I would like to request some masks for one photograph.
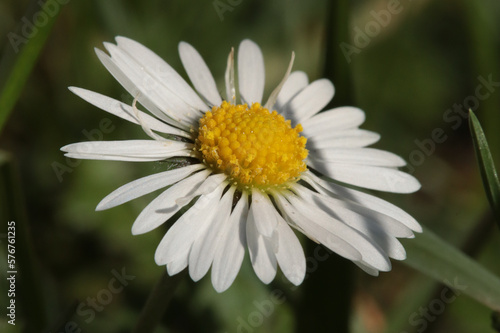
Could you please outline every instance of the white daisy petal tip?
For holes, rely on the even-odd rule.
[[[298,272],[294,274],[290,274],[286,276],[289,281],[296,286],[297,286],[301,285],[305,278],[305,271],[304,273],[300,273]],[[295,270],[299,271],[300,269],[299,267],[295,267]]]
[[[378,270],[367,264],[363,262],[359,261],[353,261],[353,263],[363,270],[366,273],[372,276],[377,277],[378,277],[380,273],[379,270]]]
[[[386,272],[388,272],[392,270],[392,263],[388,257],[387,258],[386,265],[380,268],[377,267],[379,271]]]
[[[269,269],[264,270],[266,271],[260,271],[257,273],[256,271],[257,276],[261,281],[262,282],[267,285],[271,283],[274,279],[276,275],[276,271]]]
[[[183,198],[176,199],[175,202],[176,204],[180,206],[184,206],[185,205],[191,201],[191,199],[187,197],[183,197]]]
[[[184,41],[180,41],[178,45],[178,51],[182,58],[182,54],[184,54],[188,52],[196,51],[197,52],[195,48],[189,43]]]
[[[421,183],[414,177],[410,175],[405,173],[406,177],[405,181],[401,178],[397,177],[394,178],[394,183],[397,184],[400,182],[402,183],[404,182],[404,185],[400,188],[399,192],[394,191],[396,193],[409,194],[414,193],[420,190],[422,187]]]
[[[165,263],[162,259],[162,258],[158,253],[158,251],[156,251],[154,256],[154,260],[157,265],[160,266],[166,265],[168,263]]]
[[[103,211],[108,209],[105,202],[102,202],[105,200],[101,200],[101,202],[99,202],[95,209],[96,213],[98,211]]]
[[[171,276],[175,275],[179,273],[184,270],[187,266],[187,260],[185,259],[181,259],[169,263],[166,265],[167,273]]]
[[[118,35],[118,36],[115,37],[115,40],[117,44],[125,43],[128,42],[132,42],[137,43],[137,42],[127,37]]]
[[[223,285],[213,284],[214,290],[218,293],[222,293],[226,291],[231,286],[230,284],[228,285]]]
[[[143,234],[149,231],[147,230],[146,230],[136,223],[135,222],[132,226],[131,230],[131,234],[135,236]]]
[[[423,232],[423,227],[415,220],[416,227],[415,225],[415,228],[414,226],[412,230],[418,233],[423,233],[424,231]],[[414,236],[409,238],[415,238],[415,235],[412,235]]]
[[[399,261],[403,261],[406,260],[407,256],[406,252],[403,247],[403,251],[400,252],[399,255],[392,257],[391,258]]]
[[[299,123],[304,123],[319,112],[330,102],[334,95],[335,90],[332,82],[327,79],[319,79],[310,84],[303,89],[284,106],[284,115],[292,120],[292,123],[298,124]]]
[[[335,94],[335,87],[332,81],[328,79],[322,79],[325,80],[323,84],[324,86],[325,91],[322,93],[328,96],[333,96],[329,99],[331,100]]]
[[[94,47],[94,51],[98,57],[103,54],[105,54],[105,52],[103,52],[100,48],[96,47]]]
[[[81,88],[74,86],[68,86],[68,90],[69,90],[73,93],[77,95],[78,95],[78,91],[83,88]]]
[[[203,273],[195,269],[193,265],[188,265],[188,271],[191,278],[194,282],[198,282],[200,280],[204,277],[206,273]]]
[[[236,277],[237,276],[235,276],[228,279],[226,278],[219,279],[214,281],[212,278],[212,284],[214,288],[214,289],[217,293],[221,293],[225,291],[230,288],[230,287],[233,283]]]

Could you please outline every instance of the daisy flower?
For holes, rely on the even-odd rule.
[[[116,44],[104,43],[107,53],[96,48],[97,56],[106,68],[135,99],[131,105],[82,88],[70,87],[72,92],[101,109],[141,126],[150,139],[134,140],[80,142],[61,148],[69,158],[142,162],[172,161],[176,168],[144,177],[122,186],[103,199],[95,210],[109,209],[159,189],[164,189],[138,216],[131,229],[134,235],[146,233],[163,224],[187,204],[191,206],[168,230],[156,250],[155,261],[173,275],[188,267],[191,278],[196,281],[205,276],[211,267],[211,280],[216,291],[222,292],[232,284],[240,268],[247,248],[254,272],[266,284],[274,279],[278,267],[293,284],[298,285],[303,281],[306,271],[306,261],[302,247],[293,229],[351,261],[368,273],[374,275],[391,269],[390,258],[402,260],[406,257],[405,250],[396,238],[410,238],[422,230],[418,222],[404,211],[390,203],[351,187],[398,193],[409,193],[419,190],[420,184],[414,177],[398,170],[406,161],[391,152],[366,147],[380,140],[379,134],[358,128],[365,120],[365,112],[355,107],[340,107],[322,111],[334,96],[334,86],[329,80],[321,79],[309,83],[307,75],[299,71],[291,72],[294,53],[283,79],[263,104],[265,73],[263,55],[258,45],[249,40],[241,41],[236,57],[232,49],[228,57],[223,98],[208,67],[200,55],[189,43],[179,43],[179,55],[192,87],[166,62],[140,43],[123,37],[116,37]],[[150,114],[140,111],[135,102],[140,103]]]

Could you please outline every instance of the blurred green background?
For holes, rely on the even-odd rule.
[[[147,196],[106,212],[93,211],[103,197],[126,182],[164,169],[164,164],[66,160],[58,148],[77,141],[146,138],[139,127],[100,111],[69,92],[68,86],[84,87],[127,102],[133,101],[98,61],[93,49],[121,34],[147,45],[186,77],[176,50],[179,41],[188,41],[200,52],[221,85],[229,50],[247,37],[261,45],[266,63],[266,96],[279,82],[287,67],[291,51],[296,53],[294,69],[306,71],[311,81],[323,76],[328,14],[331,2],[286,0],[268,1],[233,0],[185,1],[52,0],[57,4],[66,2],[13,111],[0,135],[0,149],[11,153],[19,165],[29,226],[38,268],[36,279],[41,283],[50,322],[49,332],[60,332],[57,326],[71,319],[82,332],[129,332],[137,321],[142,307],[164,270],[153,262],[154,251],[165,231],[165,226],[142,236],[131,236],[132,221],[154,196]],[[351,40],[345,40],[345,67],[352,71],[354,102],[368,114],[363,128],[381,133],[383,139],[375,146],[398,153],[409,162],[408,170],[422,182],[422,190],[413,195],[379,195],[401,207],[449,242],[461,247],[499,276],[500,236],[493,226],[476,163],[466,119],[452,109],[473,107],[482,123],[498,166],[500,155],[500,2],[492,0],[352,1],[349,12]],[[213,289],[208,276],[195,284],[185,275],[174,295],[157,332],[302,332],[313,321],[314,331],[337,332],[328,315],[344,310],[328,290],[346,288],[335,284],[335,275],[347,274],[343,269],[323,268],[337,262],[309,240],[303,239],[308,259],[308,279],[296,289],[280,275],[267,287],[254,275],[247,257],[233,287],[219,295]],[[448,302],[440,302],[446,287],[395,261],[393,270],[375,279],[354,268],[350,323],[352,332],[491,332],[491,311],[462,294]],[[12,54],[11,33],[21,30],[30,0],[1,0],[0,11],[1,54]],[[110,280],[123,269],[130,278],[120,292],[108,293]],[[19,307],[16,327],[7,324],[2,310],[1,332],[18,332],[28,320]],[[5,261],[2,258],[1,309],[6,307]],[[108,303],[91,312],[88,301],[96,297]],[[104,118],[113,124],[104,130],[99,127]],[[313,285],[319,276],[332,284]],[[6,240],[1,239],[1,253],[5,256]],[[390,17],[380,16],[392,8]],[[1,78],[9,69],[2,67]],[[343,84],[332,79],[337,88]],[[484,80],[494,82],[485,87]]]

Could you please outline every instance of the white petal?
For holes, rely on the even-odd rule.
[[[305,215],[284,198],[281,194],[273,193],[273,195],[281,211],[291,220],[303,230],[307,236],[322,244],[339,255],[350,260],[361,260],[362,256],[360,252],[352,245],[342,238],[342,234],[338,235],[316,223],[316,218],[315,214],[311,215]]]
[[[164,141],[148,140],[123,140],[119,141],[92,141],[76,143],[65,146],[60,149],[67,153],[64,155],[71,158],[88,159],[110,160],[133,161],[157,161],[176,156],[191,156],[193,144],[179,141],[168,140]]]
[[[333,179],[344,183],[369,189],[397,193],[412,193],[419,190],[421,186],[416,178],[404,172],[390,168],[373,166],[335,163],[325,163],[320,161],[316,161],[311,159],[309,164],[315,169]]]
[[[306,269],[306,262],[302,246],[294,233],[282,217],[278,224],[277,229],[279,240],[279,248],[276,257],[283,273],[294,285],[300,285],[305,277]]]
[[[288,195],[287,198],[294,207],[305,216],[314,216],[315,223],[331,233],[336,235],[357,249],[361,253],[363,261],[382,271],[387,271],[391,269],[391,264],[387,256],[381,248],[371,240],[356,230],[346,225],[337,219],[330,216],[317,207],[311,205],[294,195]]]
[[[207,223],[208,227],[205,232],[200,233],[194,242],[189,255],[189,274],[194,281],[197,281],[203,277],[208,271],[213,261],[217,249],[221,244],[223,233],[221,232],[227,223],[230,215],[235,189],[236,188],[232,186],[223,196],[219,204],[212,208],[217,211],[216,217],[210,221],[204,221]]]
[[[238,51],[238,66],[239,88],[242,101],[250,105],[254,103],[261,103],[263,95],[265,80],[264,62],[262,52],[257,44],[250,40],[246,39],[241,42]]]
[[[259,233],[266,237],[271,237],[271,236],[277,225],[277,220],[274,214],[276,210],[274,207],[267,194],[263,194],[259,189],[255,190],[255,188],[252,192],[252,201],[248,218],[250,220],[255,224]]]
[[[377,133],[360,129],[350,129],[348,130],[329,130],[328,132],[318,133],[307,137],[307,148],[310,150],[325,148],[349,148],[364,147],[373,144],[380,140],[380,135]]]
[[[101,201],[96,208],[96,211],[105,210],[119,205],[172,184],[177,182],[195,172],[206,167],[202,163],[188,166],[155,174],[135,180],[120,187],[101,200]]]
[[[389,216],[402,223],[412,230],[418,232],[422,232],[422,229],[419,223],[410,215],[398,207],[390,203],[375,196],[339,185],[319,178],[309,171],[306,171],[302,177],[303,179],[312,185],[317,184],[326,190],[328,190],[328,193],[344,200],[350,201],[370,209]]]
[[[116,38],[118,46],[136,60],[150,75],[163,84],[166,88],[192,107],[199,110],[205,110],[207,106],[187,83],[171,66],[155,53],[141,44],[133,40],[120,36]]]
[[[174,92],[169,89],[158,79],[157,75],[153,74],[153,69],[145,65],[140,63],[121,48],[113,44],[107,43],[103,43],[111,56],[111,61],[115,63],[119,68],[135,85],[139,90],[140,94],[146,95],[150,100],[154,102],[156,106],[168,116],[187,127],[194,126],[200,115],[199,111],[188,104],[184,101]],[[139,98],[141,96],[133,96]]]
[[[69,87],[70,91],[71,91],[86,101],[101,109],[133,123],[140,124],[131,106],[119,101],[98,93],[88,90],[76,87]],[[141,111],[138,111],[141,120],[151,129],[160,132],[191,138],[191,134],[190,133],[171,126]]]
[[[360,108],[351,107],[345,106],[347,107],[340,107],[325,111],[320,113],[301,123],[303,127],[303,135],[308,137],[324,133],[332,133],[333,131],[351,129],[357,127],[363,123],[365,119],[365,114]]]
[[[264,237],[259,233],[253,220],[248,219],[246,225],[246,234],[249,253],[253,268],[260,280],[266,284],[270,283],[275,277],[277,269],[277,263],[276,256],[273,250],[273,247],[269,239]]]
[[[293,123],[297,124],[305,121],[323,109],[331,100],[334,94],[334,85],[327,79],[321,79],[313,82],[306,87],[284,106],[284,115],[286,119],[291,119]]]
[[[276,101],[275,108],[278,112],[282,113],[281,108],[287,103],[295,96],[304,88],[308,85],[308,79],[307,74],[301,71],[292,72],[283,86],[278,96]]]
[[[306,188],[296,184],[294,188],[302,199],[306,200],[309,204],[316,205],[318,209],[321,209],[330,216],[339,220],[362,233],[369,239],[380,247],[390,257],[400,260],[404,259],[406,255],[404,248],[395,237],[413,237],[412,231],[403,224],[396,220],[388,216],[368,209],[358,205],[323,195],[313,192]]]
[[[232,284],[240,268],[245,254],[246,238],[246,223],[248,212],[248,199],[247,195],[244,191],[242,196],[236,205],[229,219],[226,224],[225,234],[221,240],[221,243],[214,258],[211,274],[212,284],[217,292],[223,292]]]
[[[292,189],[303,199],[316,206],[331,216],[340,220],[346,224],[366,234],[371,232],[371,229],[376,229],[395,237],[402,237],[409,238],[413,237],[413,232],[405,225],[392,217],[370,209],[354,202],[333,197],[327,195],[314,192],[296,183]]]
[[[207,194],[213,192],[217,188],[222,185],[222,183],[229,177],[223,173],[220,174],[212,175],[205,180],[199,187],[196,191],[185,197],[181,197],[175,200],[177,204],[183,206],[190,202],[194,198],[197,196]]]
[[[184,67],[191,81],[198,92],[212,105],[219,105],[223,102],[217,89],[216,83],[208,67],[201,56],[194,47],[184,41],[179,44],[179,53]]]
[[[188,260],[187,255],[186,256],[178,259],[167,264],[167,271],[170,276],[177,274],[186,268],[188,264]]]
[[[180,181],[169,188],[162,193],[152,201],[146,207],[140,214],[135,221],[132,227],[132,234],[136,235],[145,233],[152,230],[162,224],[183,207],[175,204],[175,199],[180,196],[188,195],[192,191],[194,192],[209,175],[211,171],[207,170],[203,170],[187,178]]]
[[[138,81],[137,76],[129,77],[129,73],[126,74],[115,61],[110,58],[106,53],[99,49],[94,49],[100,61],[113,76],[129,93],[129,94],[135,98],[154,115],[169,124],[189,130],[191,126],[181,123],[177,117],[167,109],[161,99],[161,96],[158,96],[152,92],[148,94],[143,91],[145,87],[139,87],[136,85],[142,83]]]
[[[377,276],[379,275],[379,271],[371,266],[363,262],[358,262],[354,261],[354,263],[364,271],[369,274],[373,276]]]
[[[91,154],[67,153],[63,156],[74,159],[102,160],[115,161],[140,162],[149,162],[160,161],[172,157],[192,157],[192,151],[179,151],[174,153],[166,155],[156,156],[134,157],[136,156],[111,155]]]
[[[182,259],[187,261],[188,256],[193,242],[197,239],[198,235],[208,228],[209,222],[216,216],[217,210],[209,209],[215,205],[219,204],[222,192],[225,187],[222,186],[213,192],[207,195],[201,196],[190,209],[181,216],[169,229],[159,244],[155,253],[155,261],[158,265],[162,265]]]
[[[381,232],[378,230],[374,230],[368,235],[374,242],[380,246],[389,257],[398,260],[406,260],[406,252],[403,246],[398,239],[386,234]]]
[[[315,160],[339,163],[362,165],[380,166],[387,167],[401,167],[406,165],[406,162],[400,157],[387,151],[371,148],[339,148],[317,149],[313,150],[310,150],[310,158],[314,158]]]

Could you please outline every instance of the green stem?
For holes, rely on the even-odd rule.
[[[340,47],[341,43],[349,43],[350,39],[349,29],[350,1],[346,0],[330,1],[331,8],[330,8],[326,25],[326,40],[324,65],[323,76],[331,80],[335,86],[335,96],[331,103],[331,106],[344,106],[353,104],[352,81],[351,70],[349,63]]]
[[[311,272],[301,288],[303,289],[303,296],[295,312],[301,314],[297,320],[297,332],[314,332],[331,331],[333,327],[335,332],[349,332],[350,312],[354,277],[351,262],[333,254],[325,261],[319,261],[316,272]],[[349,30],[350,0],[329,1],[328,14],[326,24],[326,39],[323,77],[330,79],[334,83],[336,91],[335,96],[330,106],[353,105],[352,94],[352,82],[349,64],[340,47],[340,43],[346,43],[350,42]],[[317,245],[309,241],[307,253],[313,253]]]
[[[153,332],[156,327],[160,322],[178,286],[185,276],[187,271],[185,271],[174,276],[170,277],[165,271],[160,279],[151,292],[142,311],[136,326],[132,332],[135,333],[144,333]]]

